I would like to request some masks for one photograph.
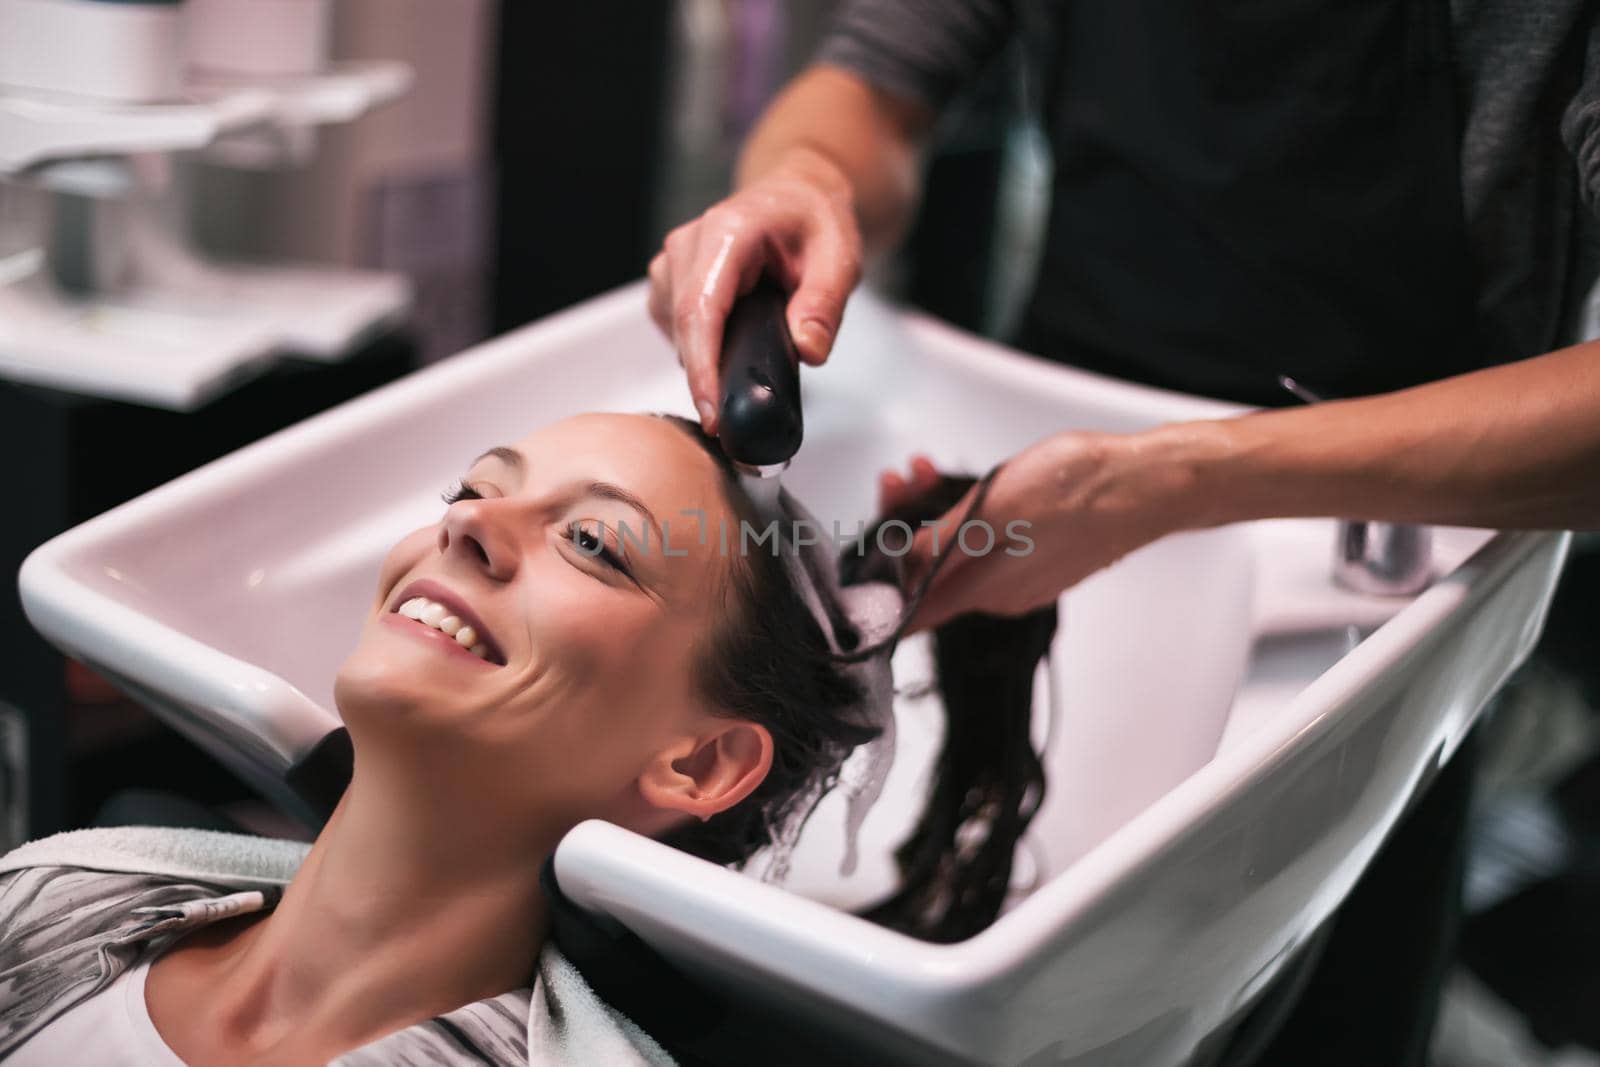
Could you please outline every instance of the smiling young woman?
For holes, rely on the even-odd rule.
[[[742,863],[802,817],[888,710],[888,685],[870,699],[859,661],[836,648],[850,620],[836,604],[819,620],[796,585],[796,570],[769,547],[743,552],[699,532],[756,518],[728,462],[693,423],[654,416],[588,415],[562,421],[477,458],[450,493],[442,519],[402,538],[387,555],[357,643],[338,671],[334,695],[354,751],[352,780],[309,852],[283,861],[293,875],[278,881],[224,877],[222,853],[252,839],[210,835],[206,874],[62,859],[59,846],[48,863],[13,854],[0,867],[0,1054],[23,1066],[71,1056],[107,1063],[274,1064],[540,1059],[527,1037],[582,1017],[587,989],[549,942],[551,902],[540,876],[561,837],[581,820],[602,818],[720,863]],[[904,892],[872,918],[925,937],[963,936],[994,918],[1005,892],[1013,846],[1040,794],[1037,764],[1008,751],[998,772],[979,760],[940,770],[936,799],[950,810],[922,825]],[[665,1062],[668,1053],[611,1008],[590,1006],[605,1023],[609,1062]],[[978,883],[957,882],[956,831],[970,856],[974,825],[989,827]],[[963,710],[987,729],[1009,715],[1026,747],[1029,686],[1018,706]],[[1046,629],[1019,669],[1026,680],[1049,637]],[[962,809],[978,795],[1001,798],[975,815]],[[888,646],[866,660],[887,679]],[[963,915],[951,925],[948,901],[958,899]]]

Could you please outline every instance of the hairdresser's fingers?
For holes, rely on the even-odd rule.
[[[904,564],[908,588],[916,589],[926,576],[932,572],[933,578],[913,614],[910,626],[911,633],[935,625],[961,611],[949,606],[947,591],[956,575],[972,566],[973,558],[960,551],[956,534],[962,518],[967,515],[977,490],[976,485],[936,521],[922,524],[915,534]]]
[[[923,454],[917,454],[912,458],[907,477],[892,468],[881,472],[879,479],[879,513],[883,514],[898,509],[910,501],[934,490],[943,477],[930,458]]]
[[[852,217],[845,215],[819,223],[805,244],[798,285],[790,299],[787,310],[788,325],[801,361],[811,365],[820,365],[828,358],[841,325],[846,302],[861,278],[861,241]]]
[[[726,318],[736,297],[753,285],[762,268],[762,243],[760,237],[735,210],[721,205],[707,212],[699,228],[699,241],[695,263],[687,275],[689,292],[674,293],[673,330],[687,374],[689,387],[702,423],[708,433],[716,433],[720,352]]]
[[[648,269],[649,289],[647,305],[652,320],[671,343],[672,339],[671,300],[672,290],[668,254],[662,249],[651,259]]]
[[[675,312],[688,275],[693,267],[698,248],[698,219],[676,227],[667,234],[659,251],[650,263],[651,297],[652,314],[673,345],[678,349],[677,326]],[[678,357],[681,365],[682,355],[680,350]]]
[[[910,631],[935,628],[961,615],[977,612],[999,615],[1021,614],[1027,606],[996,603],[1001,594],[995,589],[996,574],[993,565],[978,557],[969,557],[959,553],[939,574],[912,619]]]
[[[958,616],[973,613],[1001,616],[1018,616],[1045,605],[1056,595],[1051,579],[1024,565],[1022,560],[1008,556],[1002,550],[973,554],[953,545],[952,556],[936,575],[913,617],[910,628],[912,632],[939,626]]]
[[[910,472],[910,482],[913,493],[918,495],[932,491],[941,481],[942,475],[931,459],[926,454],[917,454],[912,458]]]
[[[882,472],[879,477],[878,512],[884,514],[896,510],[910,498],[907,480],[892,468]]]
[[[982,579],[973,572],[980,570],[972,558],[956,552],[937,573],[913,614],[907,631],[912,633],[933,628],[973,609],[971,597]]]

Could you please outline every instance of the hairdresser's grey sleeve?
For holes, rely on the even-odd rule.
[[[1584,203],[1593,214],[1600,215],[1600,18],[1586,16],[1588,21],[1582,77],[1576,93],[1566,109],[1561,124],[1562,138],[1577,164],[1580,190]]]
[[[959,91],[974,79],[1005,44],[1017,24],[1010,0],[845,0],[817,54],[818,61],[850,69],[880,90],[940,109]]]

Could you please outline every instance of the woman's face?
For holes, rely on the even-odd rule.
[[[478,802],[540,812],[569,824],[589,816],[640,823],[639,778],[660,761],[702,761],[692,742],[720,722],[696,688],[696,663],[725,619],[732,563],[701,530],[735,522],[716,464],[676,424],[651,416],[587,415],[562,421],[484,455],[463,472],[462,497],[449,505],[438,523],[407,535],[383,561],[377,596],[356,648],[339,670],[336,700],[363,760],[383,760],[382,751],[428,776],[433,790],[459,786]]]

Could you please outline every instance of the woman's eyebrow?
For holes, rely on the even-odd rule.
[[[603,481],[588,482],[580,488],[580,494],[619,502],[633,508],[646,520],[658,539],[663,537],[661,525],[648,507],[642,500],[619,485]],[[505,446],[494,446],[478,456],[474,463],[490,458],[497,458],[520,473],[526,469],[526,463],[520,452]]]
[[[521,471],[525,465],[522,455],[514,449],[504,446],[494,446],[481,454],[472,462],[475,464],[487,458],[496,458]]]
[[[597,481],[586,484],[583,488],[584,495],[617,501],[634,509],[647,521],[658,539],[662,538],[662,528],[649,508],[636,496],[620,486],[610,482]]]

